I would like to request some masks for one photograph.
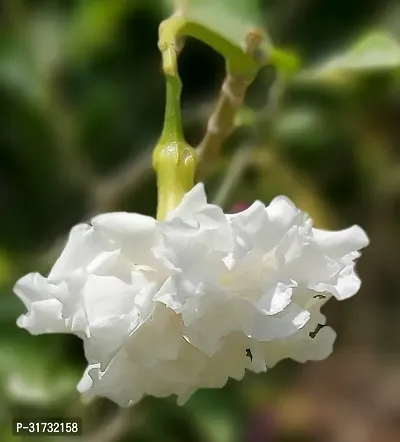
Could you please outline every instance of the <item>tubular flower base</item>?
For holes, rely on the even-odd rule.
[[[360,254],[358,250],[368,244],[367,236],[359,226],[336,232],[314,229],[310,218],[285,197],[276,197],[267,208],[259,201],[240,213],[226,216],[218,206],[207,204],[203,184],[198,184],[186,195],[178,208],[161,221],[135,213],[107,213],[95,217],[90,225],[81,224],[74,227],[64,250],[52,269],[47,279],[36,273],[25,276],[16,283],[15,291],[29,311],[18,319],[18,325],[35,334],[61,332],[73,333],[82,338],[89,365],[78,387],[83,394],[107,397],[124,407],[137,402],[145,395],[164,397],[175,393],[182,404],[199,388],[220,388],[231,378],[240,380],[247,370],[262,372],[287,357],[301,362],[323,359],[331,353],[336,334],[330,327],[322,327],[326,320],[319,310],[330,296],[342,300],[356,294],[361,284],[354,270],[355,260]]]

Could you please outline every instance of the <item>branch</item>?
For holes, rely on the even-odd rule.
[[[246,145],[237,149],[232,158],[229,166],[222,183],[218,190],[214,199],[213,203],[223,208],[227,203],[234,189],[236,188],[249,164],[251,157],[252,152],[252,148],[248,145]]]
[[[68,108],[63,97],[58,84],[55,72],[51,71],[47,82],[43,99],[43,107],[52,128],[54,136],[54,145],[57,155],[58,165],[60,172],[64,178],[72,188],[86,189],[90,197],[90,190],[96,185],[98,178],[89,159],[80,148],[79,130],[76,119],[73,114],[72,110]]]
[[[113,210],[119,201],[126,192],[135,192],[149,180],[152,175],[152,158],[153,142],[152,145],[139,154],[134,156],[129,160],[118,170],[109,177],[107,177],[100,181],[94,191],[93,205],[91,209],[92,214]]]
[[[256,126],[251,140],[247,142],[246,146],[240,147],[234,154],[222,183],[218,190],[214,200],[214,204],[224,207],[233,191],[240,181],[251,160],[254,149],[257,145],[263,142],[263,128],[273,120],[277,114],[285,86],[284,77],[279,75],[270,89],[267,104],[257,119]]]
[[[232,132],[234,128],[234,117],[237,109],[242,105],[247,88],[251,82],[244,77],[235,76],[229,73],[225,79],[221,89],[220,95],[215,109],[209,119],[207,126],[207,131],[202,141],[199,146],[203,159],[213,158],[219,156],[221,145],[228,137]]]
[[[248,79],[230,74],[229,73],[224,81],[216,107],[209,119],[205,136],[198,147],[199,151],[199,159],[200,161],[198,175],[199,180],[203,180],[205,176],[209,175],[215,167],[215,164],[220,155],[222,145],[232,133],[235,127],[234,120],[237,109],[243,104],[245,93],[248,87],[252,83]]]
[[[237,110],[242,106],[247,88],[248,88],[255,78],[242,75],[238,75],[228,72],[222,86],[218,100],[214,111],[210,117],[207,126],[206,134],[198,147],[199,155],[199,162],[198,179],[202,180],[214,170],[216,161],[219,157],[223,144],[231,134],[235,128],[234,121]],[[246,53],[251,54],[255,52],[264,37],[262,33],[256,29],[248,33],[246,44]]]

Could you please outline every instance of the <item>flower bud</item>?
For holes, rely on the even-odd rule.
[[[153,155],[153,167],[157,175],[158,199],[157,219],[164,219],[167,213],[177,207],[180,203],[184,195],[193,187],[196,168],[196,151],[183,140],[182,141],[159,143],[154,150]]]

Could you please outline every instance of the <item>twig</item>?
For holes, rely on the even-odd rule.
[[[43,101],[42,105],[50,122],[54,135],[54,145],[58,158],[60,172],[72,187],[85,188],[90,195],[90,191],[96,184],[98,179],[96,174],[89,159],[80,149],[79,129],[76,120],[64,100],[57,82],[56,72],[57,66],[55,65],[49,73],[49,77],[44,91]]]
[[[269,91],[269,96],[265,107],[258,116],[252,136],[252,140],[248,141],[246,147],[241,148],[235,153],[222,184],[215,197],[214,202],[223,207],[234,189],[239,182],[250,162],[251,156],[255,147],[263,142],[265,127],[267,127],[277,115],[281,102],[285,87],[286,79],[284,74],[278,72],[276,80],[272,85]],[[206,167],[207,155],[207,149],[218,153],[222,143],[229,136],[233,129],[233,121],[232,119],[219,136],[219,140],[216,134],[208,132],[200,145],[200,151],[203,167]],[[209,124],[212,128],[221,116],[221,101],[223,97],[222,95],[216,109],[210,119]],[[300,10],[306,10],[309,5],[309,0],[302,0]],[[253,47],[247,48],[254,51],[257,46],[257,40],[252,40]],[[290,14],[285,20],[290,23],[296,15]],[[231,107],[230,111],[234,118],[236,110]],[[213,143],[217,143],[220,142],[216,149]],[[227,123],[222,118],[219,123]],[[243,89],[243,97],[247,88]],[[287,29],[284,25],[282,29]],[[221,93],[223,95],[224,86]],[[211,160],[216,159],[211,156]],[[225,133],[226,137],[222,138]]]
[[[214,203],[224,207],[233,191],[240,181],[249,164],[255,147],[263,141],[263,128],[275,118],[278,111],[285,84],[283,77],[278,76],[270,89],[267,104],[257,119],[257,122],[252,135],[251,140],[247,141],[246,146],[240,147],[235,153],[232,159],[222,183],[215,196]]]
[[[261,111],[259,120],[256,127],[258,129],[263,126],[266,122],[269,123],[277,116],[286,85],[286,76],[282,73],[277,73],[277,76],[269,91],[267,103],[263,110]]]
[[[126,162],[122,167],[109,177],[105,178],[99,182],[93,192],[94,196],[90,215],[104,211],[113,210],[121,197],[128,191],[133,192],[143,185],[152,175],[152,156],[153,144],[137,156],[136,155]]]
[[[71,114],[59,104],[53,103],[49,110],[49,115],[51,119],[55,137],[55,146],[57,150],[61,173],[71,186],[81,188],[87,189],[90,195],[90,189],[96,185],[97,179],[96,174],[91,166],[89,159],[85,155],[79,151],[77,136],[77,130],[75,126],[75,122]]]
[[[231,134],[235,128],[234,121],[237,110],[242,106],[247,88],[253,82],[254,78],[248,76],[235,74],[228,72],[222,86],[216,106],[208,121],[206,133],[198,147],[199,159],[199,168],[197,175],[199,180],[203,180],[214,168],[223,144]],[[246,41],[246,53],[251,54],[255,52],[264,37],[263,33],[257,29],[249,31]]]
[[[252,152],[252,148],[248,145],[238,148],[230,162],[228,169],[221,185],[217,192],[215,197],[213,203],[223,208],[226,204],[233,191],[240,181],[249,163]]]
[[[207,168],[218,158],[223,143],[234,130],[234,119],[237,109],[242,105],[247,87],[252,83],[247,78],[241,77],[228,74],[224,81],[216,107],[209,120],[207,126],[207,131],[199,146],[199,150],[200,158],[203,163],[208,163]]]

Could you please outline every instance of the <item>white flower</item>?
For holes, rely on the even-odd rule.
[[[67,245],[46,279],[38,274],[27,275],[16,282],[15,291],[29,311],[18,319],[18,325],[33,333],[70,332],[82,337],[89,366],[77,388],[83,393],[108,397],[123,406],[138,402],[144,395],[165,396],[176,394],[181,404],[198,388],[217,388],[223,386],[228,378],[241,379],[247,369],[257,372],[264,371],[285,357],[301,361],[323,359],[331,352],[335,334],[326,324],[320,308],[332,295],[340,300],[355,294],[361,284],[354,270],[354,261],[359,255],[358,250],[368,244],[368,238],[358,225],[339,232],[330,232],[314,229],[310,218],[299,210],[285,197],[275,198],[267,208],[258,201],[243,212],[226,216],[219,207],[207,203],[203,185],[198,183],[184,198],[179,207],[162,222],[139,214],[123,213],[109,213],[95,217],[90,225],[80,224],[72,229]]]

